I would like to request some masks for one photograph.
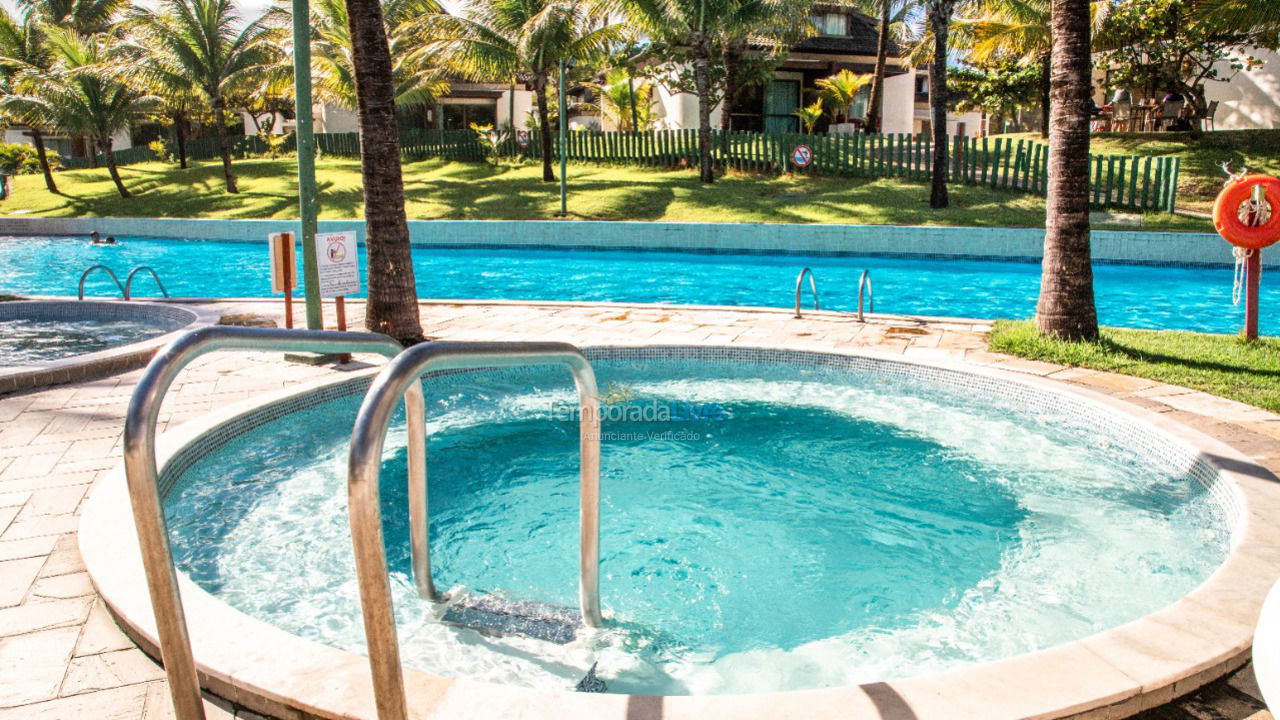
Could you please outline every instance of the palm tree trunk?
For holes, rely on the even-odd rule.
[[[929,18],[934,37],[934,58],[930,72],[930,96],[933,137],[930,206],[935,209],[942,209],[950,206],[947,184],[948,177],[947,146],[947,87],[946,82],[948,35],[950,18],[954,0],[932,0],[929,7]]]
[[[172,117],[174,125],[176,143],[181,169],[187,169],[188,165],[187,160],[186,146],[185,115],[182,113],[174,113]]]
[[[543,182],[555,182],[556,178],[552,168],[552,138],[550,125],[547,93],[548,89],[548,78],[546,72],[535,74],[534,84],[539,126],[539,139],[542,158]],[[566,108],[560,108],[559,112],[564,113]],[[559,148],[560,152],[564,152],[564,148]]]
[[[1050,113],[1050,101],[1051,69],[1050,65],[1051,57],[1051,52],[1044,55],[1042,59],[1041,92],[1041,138],[1049,138]]]
[[[38,159],[48,191],[52,193],[58,193],[58,189],[54,180],[43,139],[42,133],[39,129],[31,128],[31,136],[37,153]]]
[[[108,137],[100,141],[101,152],[104,156],[111,177],[119,193],[122,198],[129,198],[131,195],[124,185],[118,171],[113,152],[113,143],[112,139]]]
[[[694,41],[695,57],[695,82],[698,104],[698,116],[699,120],[698,135],[700,180],[704,183],[714,183],[714,178],[712,162],[711,145],[709,54],[708,42],[704,34],[698,33]]]
[[[348,20],[357,91],[368,264],[368,293],[366,325],[370,331],[386,333],[405,345],[421,342],[424,338],[418,311],[416,286],[405,207],[398,129],[395,112],[391,59],[379,0],[347,0]]]
[[[880,132],[884,90],[885,74],[887,62],[888,45],[890,24],[889,11],[890,0],[880,0],[880,12],[876,59],[873,74],[865,126],[867,132]]]
[[[226,132],[224,100],[217,96],[213,101],[217,137],[224,173],[226,189],[227,193],[238,193],[235,176],[232,171],[231,162]]]
[[[1089,147],[1089,124],[1088,105],[1091,92],[1090,21],[1089,3],[1085,0],[1052,0],[1051,28],[1053,35],[1050,134],[1050,153],[1048,171],[1046,230],[1040,293],[1036,315],[1039,331],[1051,337],[1070,340],[1096,339],[1098,333],[1091,264],[1090,245],[1088,153]]]
[[[726,133],[732,130],[732,105],[739,88],[738,75],[741,65],[741,59],[738,49],[727,44],[723,52],[723,59],[725,75],[725,89],[719,128]]]

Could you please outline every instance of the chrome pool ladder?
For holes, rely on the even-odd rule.
[[[137,274],[145,270],[151,276],[165,298],[169,298],[170,296],[157,273],[150,266],[136,266],[128,275],[124,287],[124,297],[127,301],[131,299],[131,288],[133,280]]]
[[[95,270],[101,270],[107,273],[120,291],[122,297],[127,298],[127,293],[124,286],[110,268],[101,264],[96,264],[85,269],[79,279],[77,295],[78,300],[84,300],[84,290],[87,277]]]
[[[124,467],[145,575],[155,618],[160,651],[178,720],[205,720],[198,677],[171,552],[159,486],[155,441],[157,418],[166,393],[182,369],[202,355],[222,350],[346,353],[374,353],[393,358],[404,348],[393,339],[382,334],[218,326],[199,328],[180,335],[153,358],[133,392],[126,415],[123,436]],[[424,406],[421,386],[415,375],[401,383],[408,421],[408,456],[410,469],[425,468]],[[410,486],[425,484],[421,474],[411,475]]]
[[[864,291],[869,304],[868,311],[874,313],[874,293],[869,270],[864,270],[861,274],[858,289],[857,315],[860,322],[865,322],[863,313],[864,297]]]
[[[804,267],[797,276],[795,287],[795,318],[801,318],[801,295],[805,276],[808,275],[810,282],[810,286],[813,297],[813,308],[815,311],[819,310],[819,299],[815,276],[810,267]]]
[[[579,597],[583,622],[592,628],[604,625],[599,602],[599,504],[600,426],[598,391],[593,369],[581,351],[571,344],[554,342],[431,342],[410,347],[385,366],[372,383],[358,412],[351,440],[348,465],[348,509],[364,625],[379,720],[408,720],[408,709],[383,540],[380,506],[380,477],[383,449],[392,415],[401,396],[427,372],[547,364],[565,365],[572,374],[578,395],[580,467],[579,514]],[[423,599],[440,600],[432,581],[429,554],[425,452],[415,461],[411,455],[409,498],[412,568],[415,585]],[[411,439],[425,424],[422,407],[408,408]]]
[[[122,284],[114,272],[107,265],[95,264],[85,269],[79,278],[77,293],[78,300],[84,300],[84,291],[87,278],[94,270],[101,270],[107,273],[119,290],[124,300],[130,300],[132,282],[139,273],[144,271],[150,274],[165,298],[171,297],[155,270],[148,266],[137,266],[130,271],[124,284]]]

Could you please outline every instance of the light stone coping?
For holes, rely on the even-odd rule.
[[[78,381],[98,376],[131,370],[145,365],[157,350],[185,331],[219,322],[220,314],[213,310],[176,304],[145,301],[77,300],[52,298],[0,302],[0,319],[18,319],[22,318],[82,320],[96,318],[174,321],[183,324],[161,334],[135,342],[59,359],[0,368],[0,395]]]
[[[1056,380],[957,361],[922,362],[880,351],[820,352],[958,371],[1078,398],[1150,426],[1212,463],[1240,509],[1227,558],[1203,583],[1179,600],[1135,621],[1056,647],[939,673],[852,686],[762,694],[659,697],[547,691],[404,671],[411,717],[436,719],[589,717],[604,720],[702,720],[754,718],[921,720],[996,720],[1068,718],[1114,719],[1161,705],[1233,671],[1248,660],[1255,619],[1273,579],[1280,574],[1280,485],[1272,474],[1230,446],[1133,404]],[[367,657],[299,637],[237,611],[178,573],[197,664],[206,689],[259,712],[288,717],[377,718]],[[155,626],[133,525],[125,478],[121,467],[97,485],[86,502],[79,531],[80,550],[95,587],[124,628],[149,654],[157,655]],[[253,410],[329,386],[360,381],[377,369],[336,380],[327,379],[223,409],[166,433],[159,442],[160,466],[201,436]],[[800,351],[804,348],[754,348]]]

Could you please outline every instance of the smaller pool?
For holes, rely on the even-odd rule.
[[[47,320],[28,318],[0,319],[0,366],[14,366],[65,358],[76,355],[94,352],[155,337],[176,329],[168,324],[160,324],[150,319],[111,319]]]
[[[215,313],[185,306],[144,302],[41,300],[0,301],[0,393],[19,391],[132,369],[144,365],[171,332],[217,321]]]

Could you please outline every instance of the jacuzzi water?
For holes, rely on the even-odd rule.
[[[1041,267],[1037,263],[886,257],[556,250],[442,249],[415,246],[412,253],[420,298],[633,302],[739,306],[792,307],[796,274],[806,265],[816,271],[823,309],[856,310],[859,274],[865,269],[872,271],[876,311],[897,314],[1020,320],[1034,316]],[[119,274],[139,265],[154,267],[174,297],[269,297],[268,257],[263,243],[120,237],[118,246],[94,247],[82,238],[0,238],[0,293],[74,295],[81,272],[91,264],[105,263]],[[1098,264],[1094,269],[1099,320],[1109,326],[1236,334],[1242,325],[1244,308],[1232,304],[1231,269]],[[119,292],[103,272],[88,277],[87,292],[93,297],[118,297]],[[1263,283],[1261,301],[1264,307],[1280,304],[1280,285]],[[149,279],[139,277],[133,292],[146,298],[160,295]],[[1262,332],[1275,333],[1271,314],[1262,313]],[[359,249],[361,268],[367,266],[363,248]]]
[[[140,341],[166,333],[170,329],[158,323],[139,320],[107,319],[66,320],[16,319],[0,320],[0,367],[21,365],[60,359],[76,355],[100,351],[113,347]]]
[[[1080,412],[1028,406],[1024,400],[886,372],[715,360],[595,360],[603,392],[601,594],[609,627],[564,646],[526,638],[497,638],[439,623],[414,592],[409,577],[403,422],[394,425],[382,474],[384,527],[404,662],[427,672],[545,688],[570,689],[594,661],[611,692],[658,694],[732,693],[820,687],[908,676],[991,660],[1067,642],[1131,620],[1171,603],[1203,581],[1224,558],[1230,540],[1220,508],[1184,467]],[[346,507],[345,461],[358,393],[274,419],[202,457],[179,477],[166,502],[176,562],[201,586],[242,612],[336,648],[364,651]],[[427,384],[432,563],[438,587],[571,607],[577,604],[577,427],[568,373],[551,367],[449,376]]]

